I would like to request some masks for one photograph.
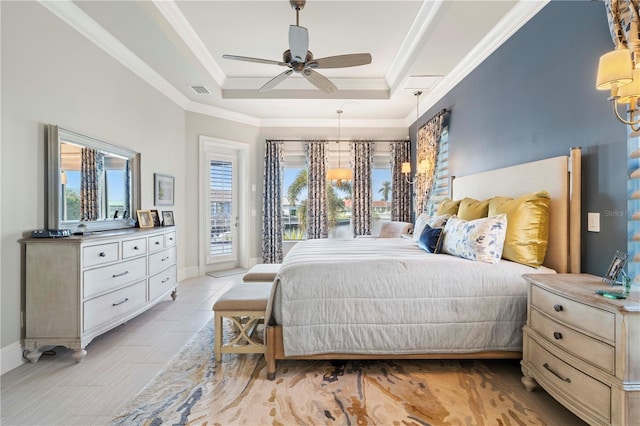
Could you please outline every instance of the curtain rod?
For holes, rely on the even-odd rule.
[[[370,140],[351,140],[343,139],[339,140],[333,139],[266,139],[267,142],[323,142],[327,143],[336,142],[410,142],[409,139],[392,139]]]

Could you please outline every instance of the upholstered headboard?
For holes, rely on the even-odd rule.
[[[551,196],[549,242],[545,258],[544,265],[555,270],[559,273],[580,273],[580,226],[581,162],[581,148],[572,148],[570,156],[562,156],[455,178],[452,185],[452,199],[458,200],[467,197],[482,200],[497,196],[517,197],[524,194],[547,190]]]

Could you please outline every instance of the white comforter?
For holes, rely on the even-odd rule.
[[[376,239],[366,238],[349,240],[310,240],[299,243],[287,254],[277,277],[269,309],[275,322],[282,325],[285,355],[290,356],[326,353],[388,354],[434,353],[459,353],[485,351],[522,351],[522,328],[526,320],[526,284],[521,275],[525,273],[554,273],[545,267],[537,269],[502,260],[498,265],[470,261],[444,254],[429,254],[418,248],[414,240],[398,238]]]

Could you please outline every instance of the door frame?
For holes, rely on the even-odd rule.
[[[199,228],[199,245],[198,249],[199,255],[199,275],[206,275],[206,255],[205,248],[208,241],[206,237],[208,228],[206,207],[205,203],[209,180],[208,169],[204,164],[208,152],[215,151],[215,148],[236,151],[238,157],[237,172],[237,185],[234,189],[238,191],[237,197],[238,201],[238,262],[238,266],[244,268],[249,267],[250,231],[250,166],[250,145],[247,143],[229,140],[203,135],[199,135],[199,199],[198,206]]]

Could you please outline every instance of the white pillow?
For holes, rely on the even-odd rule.
[[[507,218],[506,214],[500,214],[495,216],[468,221],[453,217],[448,220],[444,228],[444,238],[441,252],[468,259],[482,262],[496,264],[500,261],[505,240],[507,225]]]
[[[418,242],[421,234],[426,225],[428,225],[432,228],[442,228],[446,222],[451,216],[450,214],[441,215],[432,217],[427,214],[423,212],[418,217],[415,222],[413,232],[413,237],[414,241]]]

